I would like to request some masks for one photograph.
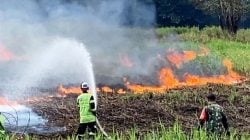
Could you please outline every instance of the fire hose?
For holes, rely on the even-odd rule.
[[[108,134],[107,134],[101,125],[97,117],[96,119],[96,123],[101,132],[105,137],[109,138]]]
[[[110,138],[101,125],[95,113],[96,118],[96,122],[97,126],[100,130],[103,135],[107,138],[110,139]],[[97,107],[97,101],[96,103],[95,110]]]

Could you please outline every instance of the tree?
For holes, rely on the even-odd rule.
[[[200,9],[195,9],[194,5],[187,0],[154,0],[155,5],[156,9],[156,16],[157,26],[196,26],[203,27],[207,25],[216,24],[216,19],[213,17],[209,15],[205,15]]]
[[[190,0],[196,7],[203,10],[204,11],[208,14],[213,15],[218,17],[220,24],[221,28],[224,30],[228,31],[228,32],[233,34],[237,33],[238,27],[242,17],[245,14],[249,11],[250,0]]]

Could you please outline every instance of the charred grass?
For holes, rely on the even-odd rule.
[[[120,132],[125,134],[131,132],[131,128],[135,130],[136,135],[140,136],[148,132],[159,129],[163,126],[167,128],[174,126],[174,123],[177,122],[182,125],[182,129],[185,133],[189,133],[193,128],[197,127],[198,117],[202,109],[206,104],[205,97],[208,92],[213,92],[218,96],[217,100],[219,104],[223,106],[231,128],[233,128],[242,133],[243,132],[250,133],[250,81],[246,81],[240,84],[230,86],[226,85],[210,84],[204,86],[194,87],[184,87],[177,89],[173,89],[168,91],[164,94],[151,93],[137,94],[130,93],[122,94],[98,93],[98,118],[105,130],[109,133]],[[71,95],[64,98],[54,97],[52,100],[37,102],[31,105],[35,112],[48,119],[47,126],[57,126],[66,128],[64,132],[58,133],[53,137],[63,136],[62,135],[66,136],[74,134],[78,125],[78,109],[76,106],[76,95]],[[46,134],[50,137],[52,134]]]

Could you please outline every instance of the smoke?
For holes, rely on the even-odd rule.
[[[84,53],[78,52],[81,49],[74,49],[75,45],[84,43],[92,58],[95,73],[98,83],[104,83],[110,80],[102,77],[108,76],[122,83],[122,77],[127,75],[134,77],[139,74],[144,76],[152,73],[155,63],[155,54],[147,50],[157,50],[151,46],[155,46],[155,40],[153,31],[155,8],[153,2],[145,2],[130,0],[105,0],[101,1],[95,0],[90,1],[84,0],[23,0],[3,0],[0,6],[0,42],[2,50],[8,50],[12,55],[14,59],[8,59],[4,61],[0,61],[0,76],[2,91],[6,92],[17,87],[49,85],[54,85],[62,83],[71,84],[89,79],[84,79],[84,70],[82,70],[85,60],[79,60]],[[138,66],[133,69],[121,64],[126,54],[133,60],[133,64]],[[73,50],[65,50],[65,48],[69,49],[71,46]],[[143,29],[137,28],[139,27],[146,27]],[[75,41],[67,41],[72,39]]]

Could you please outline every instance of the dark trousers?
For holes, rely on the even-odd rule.
[[[96,122],[92,122],[88,123],[80,123],[77,131],[77,135],[81,137],[82,136],[83,136],[86,130],[87,129],[88,129],[89,135],[90,137],[91,135],[94,136],[95,135],[97,131],[96,126]]]

